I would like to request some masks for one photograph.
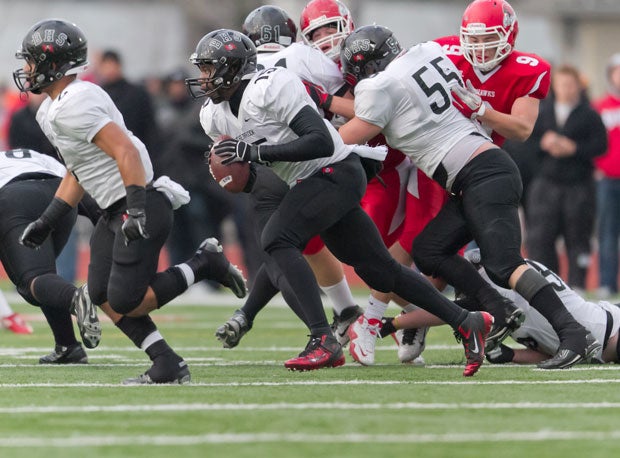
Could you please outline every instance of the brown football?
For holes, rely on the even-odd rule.
[[[222,164],[222,158],[213,153],[213,148],[209,157],[209,167],[211,175],[220,186],[230,192],[235,193],[242,192],[248,181],[250,172],[250,165],[246,162],[236,162],[226,165]],[[223,140],[233,138],[226,135],[218,137],[214,145]]]

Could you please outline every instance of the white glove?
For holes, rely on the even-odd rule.
[[[182,187],[182,186],[171,179],[167,176],[162,176],[153,183],[154,188],[158,191],[163,193],[169,200],[174,210],[175,210],[190,202],[190,193]]]
[[[480,116],[484,115],[486,111],[486,104],[477,93],[470,80],[467,80],[465,88],[459,85],[452,86],[451,90],[453,97],[453,104],[466,117],[473,120]]]
[[[388,150],[385,145],[380,145],[373,147],[366,145],[349,145],[353,147],[352,152],[356,153],[358,156],[379,161],[384,161],[387,155]]]

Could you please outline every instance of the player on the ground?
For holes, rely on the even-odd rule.
[[[186,262],[157,273],[159,255],[171,228],[174,208],[188,202],[189,196],[183,188],[166,177],[154,181],[152,165],[145,145],[127,129],[119,112],[108,95],[99,87],[89,82],[75,79],[87,66],[87,39],[76,25],[63,20],[47,19],[37,23],[26,33],[16,57],[24,60],[24,66],[13,73],[15,83],[21,92],[45,93],[49,96],[37,111],[37,121],[64,161],[67,170],[51,203],[36,220],[25,229],[20,240],[27,246],[35,248],[41,245],[88,191],[103,211],[91,238],[91,255],[88,276],[88,292],[91,298],[136,345],[147,353],[154,364],[142,375],[125,381],[129,383],[185,383],[191,379],[186,362],[170,348],[149,316],[149,312],[161,307],[183,292],[196,281],[209,278],[228,286],[239,297],[246,295],[245,282],[240,272],[226,259],[216,239],[206,239],[193,257]]]
[[[370,174],[373,163],[386,157],[383,149],[346,145],[331,124],[322,118],[300,79],[287,69],[275,67],[255,72],[256,51],[253,43],[245,36],[232,30],[220,29],[207,34],[198,44],[192,60],[201,71],[201,78],[196,80],[212,103],[225,103],[236,118],[221,127],[221,133],[242,131],[236,138],[224,140],[214,145],[212,152],[228,161],[260,162],[267,165],[291,187],[275,210],[271,209],[261,236],[262,247],[275,262],[297,296],[309,322],[313,321],[312,336],[306,351],[284,364],[291,369],[313,369],[344,364],[344,358],[325,317],[316,280],[300,252],[312,236],[320,234],[328,248],[343,262],[352,265],[368,284],[382,291],[393,291],[448,319],[457,336],[463,340],[467,361],[463,375],[471,376],[479,369],[484,351],[484,339],[492,323],[492,317],[484,312],[466,312],[440,294],[419,274],[399,264],[389,256],[372,221],[359,204],[366,185],[365,169],[358,153],[364,156]],[[317,321],[308,319],[311,313]]]
[[[352,33],[343,44],[341,59],[344,71],[359,81],[356,86],[355,117],[339,130],[345,143],[361,143],[382,131],[390,144],[407,154],[422,171],[442,185],[452,196],[415,240],[412,252],[415,263],[425,274],[443,278],[458,289],[486,304],[489,286],[471,265],[458,254],[459,249],[473,239],[481,248],[483,264],[497,284],[517,290],[550,321],[561,337],[560,349],[553,358],[540,364],[541,368],[559,368],[568,367],[590,356],[600,345],[587,330],[573,319],[544,277],[527,265],[520,254],[521,240],[518,206],[521,190],[520,176],[514,163],[504,151],[498,148],[452,105],[451,88],[462,83],[458,71],[436,42],[421,43],[403,52],[389,29],[378,26],[367,26]],[[497,292],[492,288],[494,299]]]

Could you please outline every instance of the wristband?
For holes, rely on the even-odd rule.
[[[330,108],[333,100],[333,95],[329,94],[331,95],[328,95],[325,101],[323,102],[322,107],[324,110],[329,111]]]
[[[138,209],[144,209],[146,205],[146,190],[144,186],[134,185],[130,185],[125,187],[126,193],[126,200],[127,208]]]
[[[50,203],[43,213],[41,214],[40,219],[42,220],[52,228],[55,228],[61,218],[72,210],[71,206],[63,200],[57,197],[55,197]]]

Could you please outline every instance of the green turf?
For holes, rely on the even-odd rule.
[[[0,398],[0,457],[216,457],[434,457],[612,457],[619,452],[620,373],[617,366],[589,366],[577,370],[543,372],[530,367],[494,367],[485,365],[473,379],[462,378],[463,355],[448,328],[436,328],[428,334],[425,368],[399,364],[392,339],[380,340],[376,366],[365,368],[352,363],[350,357],[342,368],[303,373],[286,372],[282,363],[300,351],[307,341],[306,331],[289,310],[275,307],[265,309],[238,348],[222,350],[213,336],[214,329],[232,314],[234,306],[169,306],[152,315],[169,343],[189,361],[193,385],[125,387],[119,381],[143,372],[149,365],[144,353],[134,347],[108,322],[104,323],[102,345],[89,353],[89,366],[51,367],[37,365],[37,358],[51,349],[51,338],[44,322],[35,320],[37,309],[17,304],[16,310],[26,314],[36,330],[32,336],[18,336],[0,330],[0,383],[3,389]]]

